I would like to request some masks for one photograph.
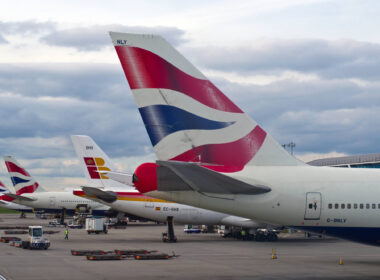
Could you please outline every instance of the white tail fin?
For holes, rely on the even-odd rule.
[[[21,195],[25,193],[31,193],[45,191],[27,171],[20,165],[14,157],[10,156],[3,156],[4,160],[14,187],[15,191],[17,195]]]
[[[255,122],[231,101],[200,72],[165,40],[159,36],[109,32],[143,120],[156,154],[159,160],[171,160],[202,163],[212,169],[224,172],[235,172],[243,169],[245,165],[299,165],[303,163],[293,157]]]
[[[106,188],[124,188],[122,189],[130,188],[134,190],[134,187],[129,187],[123,184],[108,178],[106,175],[102,174],[102,172],[109,171],[117,171],[115,166],[109,158],[104,152],[95,142],[91,137],[82,135],[72,135],[71,138],[72,142],[78,158],[83,169],[87,180],[91,187]]]

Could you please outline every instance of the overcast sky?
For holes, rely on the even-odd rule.
[[[250,1],[115,1],[33,1],[3,0],[0,11],[0,153],[16,156],[44,186],[64,187],[84,185],[83,174],[74,153],[70,140],[70,134],[89,134],[114,160],[123,171],[132,172],[139,163],[155,159],[148,136],[143,126],[131,93],[108,35],[108,31],[119,31],[161,34],[173,44],[223,91],[281,144],[296,142],[295,155],[305,160],[334,155],[347,155],[379,152],[380,132],[380,32],[379,1],[276,0]],[[4,165],[0,164],[0,180],[10,186],[10,181]]]

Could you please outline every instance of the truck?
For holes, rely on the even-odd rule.
[[[42,226],[29,226],[29,233],[28,240],[24,241],[21,242],[21,248],[26,249],[42,249],[47,250],[50,246],[50,241],[47,239],[43,237],[43,231]]]
[[[107,234],[108,232],[107,226],[105,223],[105,218],[87,218],[86,221],[86,225],[85,227],[88,234],[94,233],[97,234],[102,233]]]

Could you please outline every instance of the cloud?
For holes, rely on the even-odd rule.
[[[141,156],[152,153],[152,147],[138,112],[135,102],[119,65],[100,64],[0,64],[0,131],[4,131],[0,139],[0,152],[11,153],[28,158],[55,157],[74,157],[69,137],[72,134],[86,134],[91,136],[113,157],[130,157]],[[348,80],[332,80],[316,79],[302,82],[295,79],[288,79],[262,85],[235,83],[217,77],[212,79],[220,89],[282,144],[292,141],[297,142],[296,153],[316,152],[321,153],[333,151],[350,154],[378,152],[377,145],[380,135],[374,129],[380,121],[377,113],[380,102],[380,83],[373,82],[361,85]]]
[[[96,25],[87,27],[66,29],[62,30],[56,30],[42,37],[41,41],[49,45],[68,47],[72,47],[82,51],[97,51],[104,47],[111,46],[111,41],[109,35],[109,31],[140,33],[157,34],[161,35],[174,45],[178,45],[184,42],[184,31],[175,27],[169,27],[159,26],[153,27],[135,26],[131,26],[112,24],[114,25]]]
[[[317,80],[300,82],[292,80],[276,82],[263,86],[233,83],[225,80],[215,79],[214,81],[222,91],[255,120],[282,145],[294,141],[297,145],[294,153],[327,153],[333,151],[349,154],[372,153],[378,152],[377,142],[380,141],[380,134],[374,129],[380,122],[380,117],[377,113],[380,108],[380,83],[371,83],[365,86],[358,85],[348,80]]]
[[[26,21],[8,22],[0,21],[0,34],[14,35],[18,34],[23,35],[28,34],[32,34],[51,31],[55,29],[56,27],[56,23],[49,21],[42,22],[38,22],[33,20],[30,20]]]
[[[338,153],[334,151],[333,152],[327,153],[308,153],[297,155],[296,157],[301,160],[307,163],[308,162],[318,159],[328,158],[339,157],[347,156],[347,154],[342,153]]]
[[[1,34],[0,37],[0,44],[5,44],[9,43]]]
[[[121,69],[114,65],[94,64],[74,65],[47,65],[30,64],[28,65],[0,65],[0,72],[6,74],[0,78],[0,131],[3,131],[0,138],[0,151],[3,155],[9,153],[27,158],[56,157],[69,157],[74,155],[69,136],[73,134],[83,134],[92,136],[101,146],[109,149],[110,157],[144,155],[152,152],[152,148],[131,93]],[[6,68],[10,69],[7,74]]]
[[[295,40],[265,39],[261,39],[241,46],[226,48],[211,46],[203,47],[199,49],[186,50],[195,54],[197,61],[207,68],[244,74],[278,74],[284,71],[295,71],[305,73],[315,73],[326,79],[341,78],[359,78],[372,80],[380,78],[380,44],[350,40],[336,40],[332,41],[317,39],[299,39]]]

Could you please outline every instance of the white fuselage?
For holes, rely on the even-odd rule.
[[[175,201],[216,211],[222,211],[230,214],[280,225],[307,228],[343,228],[380,229],[380,170],[366,169],[352,169],[325,167],[297,166],[246,166],[243,171],[229,175],[235,178],[253,185],[259,183],[271,188],[270,192],[257,195],[225,195],[228,200],[203,195],[197,192],[187,191],[165,192],[154,191],[146,194],[152,196]]]
[[[75,210],[78,204],[82,204],[87,205],[90,209],[98,211],[105,211],[109,210],[109,207],[94,201],[83,198],[76,196],[71,192],[38,192],[34,193],[30,193],[24,194],[21,196],[34,199],[33,201],[29,201],[20,199],[15,199],[14,202],[36,209],[41,209],[58,210],[62,209],[71,210]]]
[[[265,227],[266,225],[258,223],[249,219],[233,216],[218,212],[198,208],[181,204],[164,201],[157,199],[153,199],[140,194],[137,192],[118,192],[118,199],[114,202],[108,203],[101,200],[97,200],[117,211],[130,214],[152,220],[164,222],[166,221],[168,216],[172,216],[174,219],[174,223],[181,224],[200,224],[213,225],[220,224],[232,226],[238,226],[252,228]]]
[[[2,207],[13,210],[22,211],[32,211],[32,208],[28,207],[24,205],[19,204],[11,202],[0,200],[0,207]]]

